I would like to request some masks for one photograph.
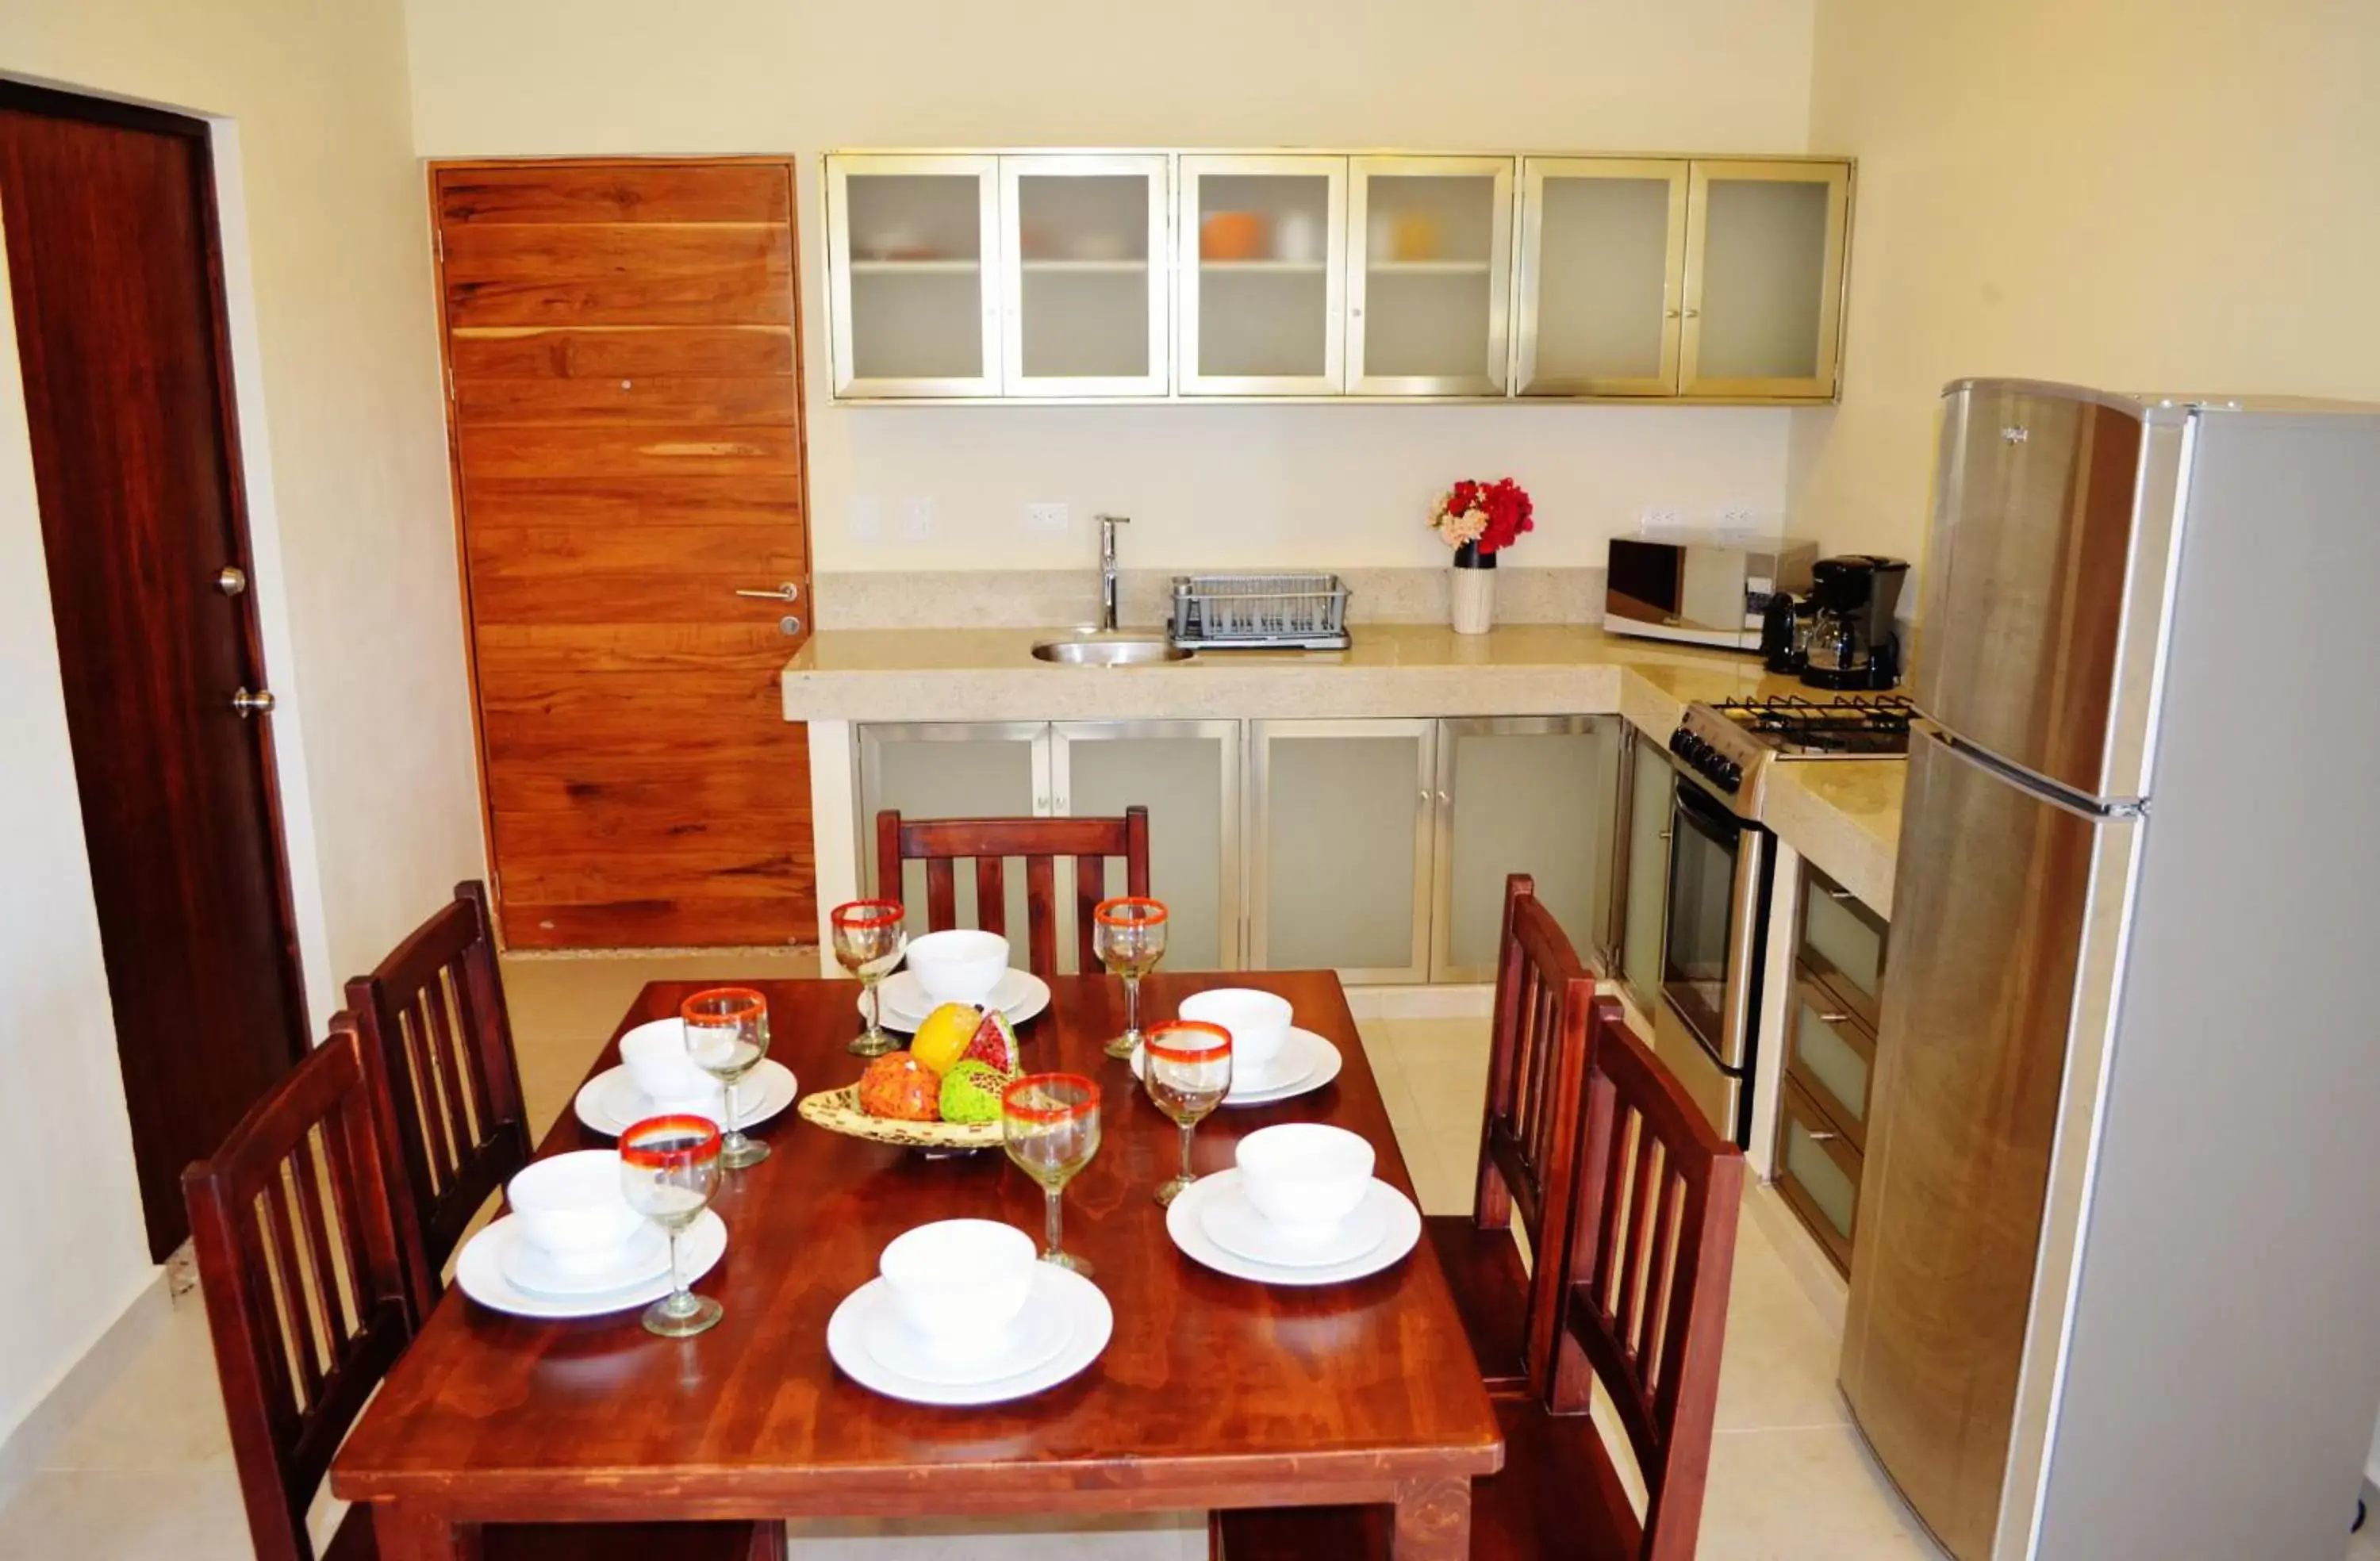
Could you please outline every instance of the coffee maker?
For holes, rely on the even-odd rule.
[[[1853,554],[1818,560],[1813,566],[1812,618],[1801,677],[1805,685],[1835,690],[1882,690],[1896,687],[1900,678],[1900,647],[1894,627],[1894,611],[1910,566],[1903,561],[1874,555]]]

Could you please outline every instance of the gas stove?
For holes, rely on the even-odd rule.
[[[1770,763],[1818,759],[1905,759],[1913,708],[1906,698],[1889,695],[1864,695],[1822,701],[1791,696],[1690,704],[1669,745],[1678,763],[1742,817],[1758,819],[1765,794],[1766,771]]]

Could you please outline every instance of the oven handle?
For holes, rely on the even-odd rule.
[[[1730,922],[1725,980],[1721,998],[1720,1020],[1722,1034],[1742,1043],[1749,1038],[1750,1022],[1749,1005],[1755,976],[1752,967],[1756,956],[1755,944],[1765,912],[1760,902],[1761,882],[1767,842],[1760,830],[1741,830],[1734,860],[1734,875],[1730,891]]]
[[[1673,778],[1673,810],[1695,825],[1723,849],[1733,850],[1736,838],[1746,832],[1744,822],[1706,793],[1697,780],[1689,772],[1680,769]]]

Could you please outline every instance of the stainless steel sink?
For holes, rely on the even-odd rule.
[[[1173,647],[1162,635],[1093,632],[1034,644],[1031,655],[1043,661],[1074,665],[1124,666],[1150,664],[1187,659],[1193,652]]]

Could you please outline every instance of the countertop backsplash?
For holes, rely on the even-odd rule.
[[[1096,570],[1051,570],[832,573],[816,577],[812,608],[816,627],[824,630],[950,627],[1040,627],[1087,625],[1097,621],[1098,575]],[[1600,567],[1502,568],[1497,570],[1496,623],[1593,623],[1602,621],[1606,572]],[[1372,568],[1341,571],[1350,588],[1350,623],[1444,623],[1448,617],[1451,568]],[[1173,570],[1126,569],[1119,573],[1120,622],[1126,626],[1159,627],[1169,622]]]

